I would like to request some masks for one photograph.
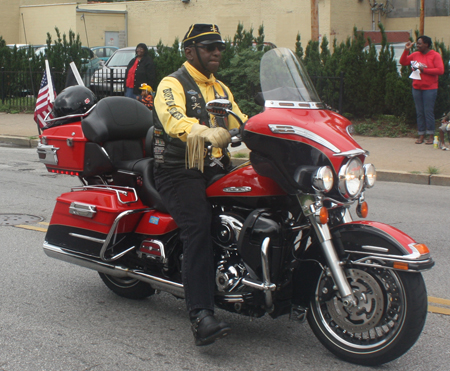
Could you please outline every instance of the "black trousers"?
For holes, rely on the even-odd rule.
[[[212,167],[205,166],[204,174],[197,170],[181,168],[172,169],[160,168],[155,169],[155,185],[163,200],[166,207],[180,229],[180,237],[183,244],[182,278],[185,294],[187,310],[204,309],[214,310],[215,275],[214,262],[211,234],[211,206],[206,196],[206,185],[213,176],[226,172],[218,166]]]

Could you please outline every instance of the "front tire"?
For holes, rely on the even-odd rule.
[[[421,273],[410,273],[378,268],[354,268],[346,270],[348,279],[357,302],[357,307],[351,308],[345,308],[333,287],[332,281],[322,272],[318,278],[315,291],[311,297],[308,319],[310,326],[317,337],[326,348],[341,359],[349,362],[367,366],[374,366],[389,362],[401,356],[409,350],[419,337],[425,323],[427,312],[427,293]]]
[[[142,300],[152,295],[156,292],[149,284],[139,280],[130,278],[121,278],[112,276],[98,272],[101,278],[108,288],[112,290],[116,294],[122,297],[135,300]]]

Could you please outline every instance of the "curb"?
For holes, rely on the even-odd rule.
[[[39,143],[39,139],[33,139],[29,137],[19,136],[0,135],[0,143],[3,143],[10,144],[22,147],[32,148],[37,147],[38,143]]]
[[[415,174],[401,171],[381,170],[377,170],[377,180],[381,181],[400,182],[405,183],[429,185],[444,186],[450,186],[450,175],[444,175]],[[33,139],[29,137],[19,136],[0,135],[0,143],[12,144],[12,145],[29,148],[36,148],[39,142],[39,139]],[[232,158],[232,162],[233,166],[238,166],[248,161],[248,158]]]

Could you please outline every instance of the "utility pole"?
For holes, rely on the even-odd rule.
[[[318,0],[311,0],[311,40],[314,41],[319,41],[319,28],[318,7]]]
[[[420,25],[419,29],[420,35],[424,35],[424,21],[425,15],[424,17],[425,11],[425,0],[421,0],[420,7]]]

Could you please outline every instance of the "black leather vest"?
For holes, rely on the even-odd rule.
[[[185,167],[186,143],[177,138],[170,137],[165,131],[158,117],[156,110],[153,111],[154,123],[154,142],[153,149],[155,161],[158,166],[165,168]],[[169,76],[176,78],[181,84],[184,90],[186,101],[186,116],[191,117],[196,117],[201,125],[210,126],[209,115],[205,109],[206,103],[197,84],[184,66]],[[169,113],[176,118],[182,114],[176,109],[171,88],[163,91],[166,104],[167,104]],[[205,158],[205,166],[210,163],[209,159]],[[220,96],[226,100],[228,97],[224,88],[225,97]]]

